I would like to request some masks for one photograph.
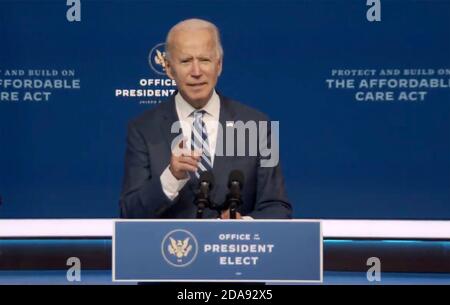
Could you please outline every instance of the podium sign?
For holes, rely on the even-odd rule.
[[[113,238],[113,281],[146,281],[163,282],[172,281],[176,282],[189,281],[276,282],[322,282],[322,234],[320,221],[283,220],[122,220],[116,220]]]

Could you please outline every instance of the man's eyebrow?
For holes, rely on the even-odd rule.
[[[179,59],[182,61],[193,59],[193,57],[188,55],[183,55],[185,56],[181,55]]]

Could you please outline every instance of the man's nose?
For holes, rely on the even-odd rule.
[[[198,61],[194,60],[192,63],[191,70],[191,74],[193,77],[197,77],[201,76],[202,72]]]

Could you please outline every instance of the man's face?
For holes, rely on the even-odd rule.
[[[172,47],[170,55],[170,60],[167,64],[167,72],[168,76],[176,81],[178,89],[185,100],[195,108],[201,108],[207,103],[212,94],[222,69],[222,61],[217,51],[216,45],[212,31],[205,29],[198,29],[196,30],[184,30],[175,32],[172,37]]]

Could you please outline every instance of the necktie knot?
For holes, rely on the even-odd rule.
[[[204,114],[206,113],[206,111],[202,109],[198,110],[194,110],[192,113],[194,117],[195,120],[200,119],[202,119]]]

